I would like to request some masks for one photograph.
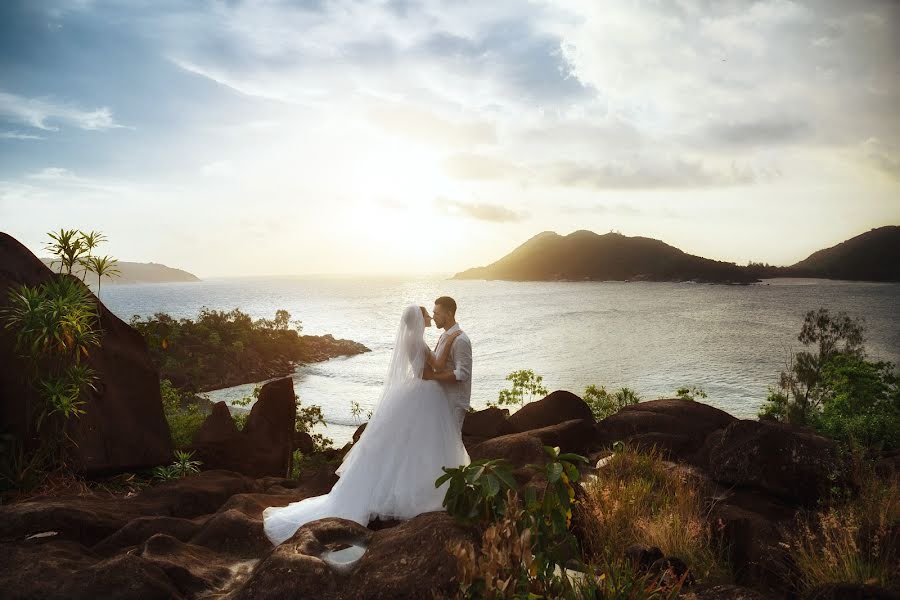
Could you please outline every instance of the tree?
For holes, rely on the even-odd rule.
[[[98,298],[100,298],[101,288],[101,281],[102,277],[111,277],[121,275],[117,267],[118,261],[108,256],[99,257],[95,256],[90,256],[82,263],[87,270],[96,273],[98,281]]]
[[[789,355],[787,370],[781,371],[777,389],[771,389],[766,402],[759,415],[797,424],[809,424],[812,414],[820,409],[826,388],[822,385],[822,370],[833,357],[841,355],[863,359],[864,355],[864,328],[861,320],[852,318],[842,311],[833,317],[827,308],[821,308],[816,311],[811,310],[806,313],[798,339],[805,347],[813,346],[816,352],[802,351]]]
[[[519,404],[521,409],[525,402],[525,394],[527,393],[529,402],[533,400],[536,395],[547,395],[548,389],[542,385],[543,376],[534,374],[534,370],[523,370],[515,371],[507,375],[506,380],[512,382],[512,389],[500,391],[497,403],[488,402],[488,406],[494,406],[507,404],[510,405]]]
[[[74,267],[80,263],[80,261],[88,251],[85,242],[83,234],[76,229],[67,230],[61,228],[58,232],[49,232],[48,234],[52,241],[46,244],[45,249],[57,258],[51,262],[51,266],[58,261],[60,268],[60,273],[64,272],[71,275]]]

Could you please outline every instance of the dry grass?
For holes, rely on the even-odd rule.
[[[822,584],[843,582],[866,583],[887,587],[900,586],[900,556],[897,549],[900,544],[900,478],[895,476],[883,481],[870,472],[863,480],[862,488],[857,498],[802,516],[797,531],[788,534],[790,550],[799,578],[798,587],[803,591]]]
[[[629,545],[656,546],[667,556],[677,556],[686,562],[697,580],[710,583],[730,582],[732,577],[723,553],[716,545],[708,523],[702,492],[696,481],[675,469],[668,468],[657,453],[626,450],[618,453],[598,471],[597,479],[586,481],[584,502],[577,508],[584,533],[585,559],[598,564],[620,563],[625,559],[624,551]]]

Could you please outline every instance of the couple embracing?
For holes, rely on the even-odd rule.
[[[443,474],[441,467],[457,467],[471,462],[461,438],[462,424],[470,405],[472,364],[471,342],[455,320],[456,301],[444,295],[435,301],[432,316],[425,307],[412,305],[403,310],[389,367],[380,398],[360,438],[351,448],[336,471],[339,479],[328,494],[307,498],[282,507],[268,507],[263,512],[264,531],[275,546],[291,537],[301,525],[314,520],[329,517],[342,517],[366,526],[371,519],[408,519],[424,512],[441,510],[448,481],[436,488],[433,482]],[[444,330],[433,352],[424,341],[424,331],[433,323]]]

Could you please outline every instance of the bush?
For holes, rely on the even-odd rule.
[[[506,380],[512,382],[512,388],[508,390],[500,390],[497,403],[488,401],[488,407],[496,407],[500,405],[513,405],[518,404],[521,408],[526,402],[526,393],[528,402],[530,402],[537,396],[543,396],[548,394],[548,389],[542,385],[543,376],[534,374],[534,370],[528,370],[521,370],[510,373],[506,376]]]
[[[866,360],[864,341],[864,329],[862,323],[842,313],[833,318],[826,308],[807,312],[799,338],[807,346],[815,344],[818,352],[802,351],[790,356],[787,370],[780,373],[778,388],[771,388],[759,415],[781,421],[810,426],[846,445],[859,444],[871,450],[894,449],[900,446],[900,380],[892,363]]]
[[[639,403],[641,400],[640,396],[632,389],[624,387],[614,393],[610,394],[604,386],[588,385],[585,390],[582,398],[590,408],[596,420],[600,420],[608,417],[616,413],[623,408],[627,406]]]
[[[164,379],[159,383],[165,416],[171,433],[174,449],[181,449],[190,444],[194,436],[206,418],[205,414],[193,399],[192,395],[181,392],[175,388],[169,380]]]
[[[481,531],[481,546],[479,553],[470,542],[457,542],[447,548],[456,558],[459,571],[460,595],[466,598],[527,598],[537,594],[558,598],[564,592],[573,593],[574,586],[561,569],[567,564],[579,563],[580,552],[577,540],[570,531],[575,492],[574,487],[581,474],[575,464],[587,462],[585,457],[575,454],[560,454],[558,447],[543,446],[551,460],[544,466],[527,465],[545,472],[546,482],[542,490],[529,486],[524,489],[524,497],[521,501],[515,482],[504,460],[480,460],[472,464],[453,469],[444,468],[445,474],[435,481],[436,488],[446,481],[451,481],[443,502],[449,513],[465,524],[479,523]]]

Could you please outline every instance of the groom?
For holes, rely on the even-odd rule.
[[[452,343],[445,370],[435,373],[428,374],[424,378],[436,380],[441,383],[447,393],[450,405],[456,415],[458,428],[461,431],[466,412],[470,408],[472,364],[472,352],[471,343],[466,333],[462,332]],[[435,355],[440,355],[448,335],[460,329],[459,324],[455,321],[456,303],[451,297],[443,296],[435,300],[433,311],[433,319],[436,326],[445,330],[441,335],[434,351]]]

